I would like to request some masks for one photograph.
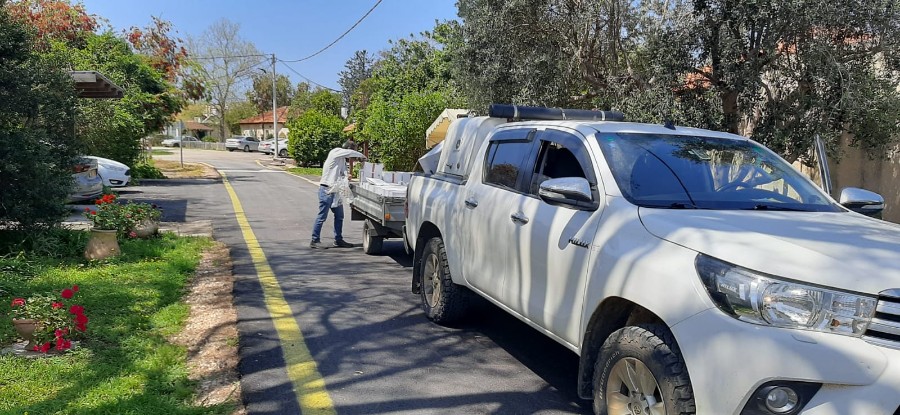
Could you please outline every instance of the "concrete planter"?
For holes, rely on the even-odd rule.
[[[121,253],[117,239],[117,230],[107,230],[91,229],[91,235],[84,253],[85,258],[91,260],[97,260],[117,256]]]

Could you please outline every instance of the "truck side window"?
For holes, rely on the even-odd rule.
[[[543,141],[540,148],[538,161],[535,165],[530,187],[530,193],[537,195],[541,184],[548,179],[568,177],[578,177],[588,179],[573,152],[556,142]]]
[[[532,147],[533,142],[511,141],[500,141],[491,144],[488,154],[490,158],[486,166],[485,183],[492,184],[508,188],[512,190],[519,191],[517,187],[518,181],[522,174],[522,167],[524,162]]]

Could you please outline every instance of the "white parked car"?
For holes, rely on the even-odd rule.
[[[103,191],[103,182],[98,173],[98,165],[97,160],[85,157],[82,157],[73,167],[73,175],[74,182],[72,190],[68,198],[68,202],[77,202],[95,199],[101,195]]]
[[[257,151],[260,143],[258,138],[253,137],[236,136],[226,139],[225,146],[228,151],[242,150],[243,152]]]
[[[183,136],[180,141],[178,138],[172,138],[166,139],[162,141],[162,145],[166,147],[179,147],[182,142],[188,143],[191,142],[200,142],[202,141],[192,136]]]
[[[130,168],[125,164],[109,159],[93,156],[86,156],[86,158],[96,160],[98,165],[98,173],[102,180],[105,186],[114,187],[119,187],[126,186],[130,180]]]
[[[259,151],[265,154],[273,154],[275,150],[275,144],[274,140],[267,140],[260,143],[259,147]],[[283,158],[288,157],[287,143],[288,143],[287,139],[278,139],[278,156]]]
[[[858,214],[850,208],[875,212],[885,206],[879,195],[859,189],[844,189],[839,204],[774,152],[745,137],[700,129],[599,120],[621,119],[621,114],[492,105],[491,116],[456,119],[449,128],[436,173],[415,175],[408,185],[405,238],[413,252],[412,290],[420,294],[425,316],[438,323],[450,323],[466,316],[470,295],[482,296],[579,355],[578,390],[580,397],[593,399],[597,414],[625,414],[900,415],[900,226]],[[517,118],[538,120],[508,122]]]

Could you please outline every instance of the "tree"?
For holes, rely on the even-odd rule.
[[[402,39],[392,43],[393,47],[380,53],[381,59],[374,65],[372,77],[362,82],[357,89],[356,99],[365,104],[357,107],[356,118],[358,132],[355,136],[359,141],[368,142],[372,151],[371,158],[384,163],[386,168],[394,170],[412,170],[417,159],[425,152],[425,131],[444,108],[457,106],[460,102],[451,73],[449,49],[452,42],[451,34],[456,33],[457,27],[448,23],[437,24],[433,33],[425,32],[418,38]]]
[[[291,112],[297,113],[301,113],[306,110],[312,108],[312,92],[309,83],[305,82],[301,82],[297,84],[294,96],[291,102]]]
[[[75,105],[75,96],[70,77],[63,69],[66,63],[51,56],[36,54],[29,28],[19,19],[11,17],[10,10],[0,1],[0,86],[0,149],[0,222],[32,230],[52,226],[59,223],[67,212],[64,203],[72,185],[71,169],[80,151],[80,146],[73,132],[73,109]]]
[[[232,103],[229,107],[229,110],[226,114],[226,121],[230,133],[239,135],[241,133],[239,122],[244,119],[257,115],[258,111],[256,105],[249,101],[240,101]]]
[[[247,100],[253,103],[258,112],[260,113],[272,110],[272,80],[271,73],[264,73],[260,72],[252,76],[252,87],[246,92]],[[276,77],[277,103],[279,107],[287,105],[292,102],[295,92],[294,88],[289,78],[284,75],[278,74]]]
[[[310,99],[311,108],[319,111],[325,114],[332,115],[340,117],[341,113],[341,94],[322,88],[318,88],[312,95]]]
[[[191,61],[181,39],[176,37],[177,33],[174,29],[172,23],[155,16],[151,16],[151,24],[144,28],[133,27],[125,33],[125,37],[137,52],[147,57],[151,66],[162,74],[169,83],[179,83],[185,99],[197,100],[206,96],[202,80],[196,76],[196,63]]]
[[[98,24],[96,16],[88,14],[82,4],[73,5],[67,0],[20,0],[13,2],[0,2],[5,7],[12,18],[31,27],[35,30],[35,36],[32,40],[32,45],[41,50],[47,50],[53,41],[63,42],[74,47],[84,46],[88,36],[97,30]]]
[[[198,62],[198,76],[204,80],[211,103],[217,114],[220,138],[223,141],[228,135],[227,114],[230,104],[239,100],[246,83],[253,74],[254,69],[264,58],[252,43],[241,38],[239,33],[240,25],[223,18],[210,26],[199,38],[189,39],[189,52]]]
[[[343,140],[342,131],[344,124],[341,118],[333,114],[326,113],[318,109],[311,109],[306,111],[299,117],[289,122],[288,148],[290,153],[299,165],[307,166],[314,164],[318,165],[324,162],[330,150],[341,145]]]
[[[360,84],[371,76],[374,58],[369,55],[366,50],[359,50],[354,53],[354,56],[347,61],[345,65],[346,70],[340,72],[338,81],[342,89],[342,102],[351,112],[354,110],[352,98]]]

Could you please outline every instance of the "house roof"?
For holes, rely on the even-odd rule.
[[[184,127],[186,130],[199,131],[213,131],[213,128],[201,123],[193,121],[184,121]]]
[[[241,120],[240,120],[238,124],[259,124],[272,123],[273,119],[272,111],[268,111],[268,112]],[[288,106],[286,106],[277,108],[278,114],[278,123],[286,123],[287,119]]]

